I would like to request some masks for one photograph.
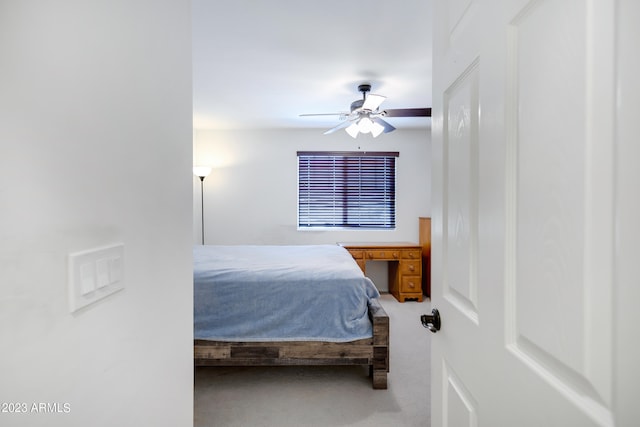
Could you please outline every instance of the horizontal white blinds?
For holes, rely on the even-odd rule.
[[[298,228],[327,227],[350,228],[374,228],[391,229],[395,228],[395,182],[396,178],[395,163],[398,152],[298,152],[298,175],[299,179],[298,196]]]

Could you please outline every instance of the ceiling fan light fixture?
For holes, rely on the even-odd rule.
[[[384,130],[385,129],[384,126],[376,122],[373,122],[371,129],[371,132],[374,138],[380,135]]]
[[[345,130],[348,134],[354,138],[356,138],[360,130],[359,131],[359,127],[357,123],[352,123],[352,124],[345,129]]]
[[[369,116],[364,116],[344,129],[345,131],[355,139],[359,133],[371,133],[373,137],[377,137],[385,130],[384,126],[376,121],[372,120]]]
[[[358,127],[360,132],[363,133],[367,133],[371,132],[373,125],[373,123],[371,119],[367,116],[368,117],[362,117],[358,122]]]

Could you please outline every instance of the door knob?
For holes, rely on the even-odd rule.
[[[436,333],[441,327],[441,320],[438,309],[434,308],[431,315],[427,315],[425,314],[421,315],[421,322],[424,327],[428,329],[433,333]]]

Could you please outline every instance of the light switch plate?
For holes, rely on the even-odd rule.
[[[109,246],[101,247],[69,254],[68,261],[68,273],[69,279],[68,288],[70,312],[75,312],[82,308],[106,297],[124,288],[124,244],[116,244]]]

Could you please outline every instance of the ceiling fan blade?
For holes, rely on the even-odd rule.
[[[374,111],[377,109],[386,98],[387,97],[379,95],[373,94],[369,94],[366,98],[362,106],[362,109]]]
[[[384,116],[387,117],[431,117],[431,108],[407,108],[405,109],[388,109],[384,110]]]
[[[352,123],[352,121],[345,121],[341,123],[333,128],[330,129],[323,133],[326,134],[324,135],[330,134],[336,131],[347,127],[351,125]]]
[[[302,114],[298,115],[301,117],[306,116],[337,116],[348,115],[348,113],[342,112],[338,112],[334,113],[318,113]]]
[[[372,118],[372,122],[373,121],[383,126],[384,128],[383,133],[388,133],[394,131],[396,128],[389,123],[378,117]]]

